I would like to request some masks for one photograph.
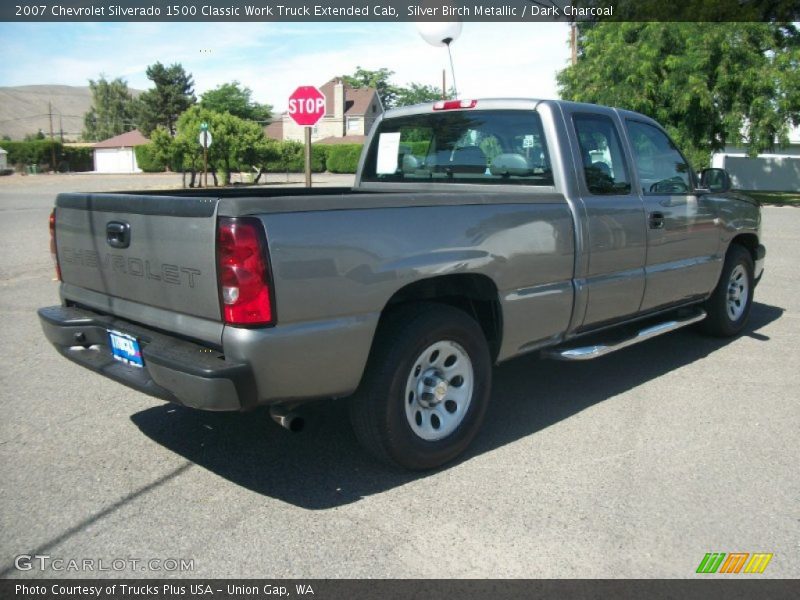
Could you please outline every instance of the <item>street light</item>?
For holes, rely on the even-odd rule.
[[[430,44],[437,47],[446,46],[448,53],[450,63],[453,89],[456,97],[458,97],[453,60],[450,45],[460,36],[462,29],[462,24],[459,20],[452,22],[420,22],[416,23],[417,30],[423,39]],[[443,83],[443,93],[446,97],[446,90]]]

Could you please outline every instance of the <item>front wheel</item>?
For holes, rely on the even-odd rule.
[[[734,244],[728,250],[718,285],[704,305],[708,315],[702,323],[702,327],[707,333],[720,337],[730,337],[738,334],[745,327],[752,305],[754,285],[754,265],[752,256],[744,247]]]
[[[489,399],[491,383],[491,361],[486,341],[480,326],[466,313],[451,306],[421,303],[396,309],[380,326],[362,385],[350,402],[350,416],[358,439],[365,448],[384,463],[417,470],[434,468],[452,460],[464,451],[476,435],[483,420]]]

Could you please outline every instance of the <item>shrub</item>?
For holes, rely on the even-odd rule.
[[[55,146],[56,152],[56,161],[61,151],[61,144],[58,142],[52,142],[49,140],[37,140],[33,141],[6,141],[0,142],[0,146],[8,151],[8,164],[17,164],[28,165],[37,164],[44,168],[46,166],[49,168],[52,158],[51,146]]]
[[[55,150],[56,163],[55,167],[61,171],[89,171],[93,169],[93,149],[89,147],[81,147],[63,146],[59,141],[41,140],[31,141],[0,141],[0,146],[8,152],[8,163],[16,165],[39,165],[41,171],[52,169],[52,150]]]
[[[326,172],[327,166],[327,159],[331,146],[317,144],[312,146],[312,171],[316,173]]]
[[[327,153],[327,170],[332,173],[347,173],[351,174],[356,172],[363,145],[361,144],[342,144],[340,145],[331,145]]]
[[[94,170],[94,153],[92,147],[80,146],[63,146],[62,159],[59,163],[59,170],[75,172],[90,171]]]
[[[161,157],[160,153],[154,143],[149,143],[134,147],[137,164],[142,171],[150,173],[165,171],[166,165]]]
[[[273,158],[268,159],[264,165],[266,172],[281,172],[300,173],[304,172],[304,144],[294,141],[269,141],[273,150],[271,154]],[[319,173],[326,171],[326,161],[330,147],[322,145],[312,145],[311,162],[312,172]]]

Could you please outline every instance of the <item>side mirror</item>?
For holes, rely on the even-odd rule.
[[[731,190],[731,180],[727,171],[719,168],[707,168],[702,171],[700,177],[700,187],[714,193],[723,193]]]

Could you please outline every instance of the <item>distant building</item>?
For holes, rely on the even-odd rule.
[[[354,88],[346,84],[339,78],[333,78],[319,88],[326,99],[326,114],[312,129],[312,143],[363,143],[373,123],[384,110],[377,92],[374,88]],[[303,127],[297,125],[286,112],[265,128],[265,135],[271,139],[304,141]]]
[[[725,169],[730,173],[734,189],[761,191],[779,191],[800,192],[800,129],[796,128],[790,132],[788,146],[773,153],[762,153],[755,157],[749,157],[746,149],[732,146],[726,146],[723,151],[712,154],[711,166]]]
[[[138,173],[142,172],[137,163],[134,148],[150,142],[139,130],[133,130],[94,144],[94,171],[98,173]]]
[[[7,167],[7,156],[8,152],[4,149],[0,147],[0,171],[5,170]]]

